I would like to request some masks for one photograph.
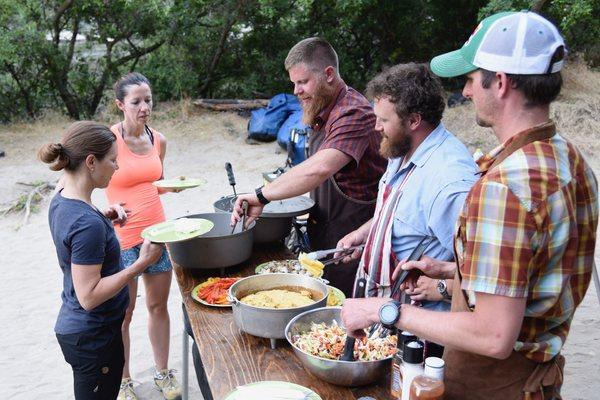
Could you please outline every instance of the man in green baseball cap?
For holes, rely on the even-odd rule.
[[[419,261],[401,262],[392,278],[396,278],[401,270],[409,270],[413,276],[403,286],[409,294],[418,275],[423,274],[435,279],[455,279],[451,313],[438,313],[403,304],[398,310],[395,325],[420,337],[445,346],[445,399],[560,399],[564,362],[561,350],[566,339],[575,310],[582,300],[589,285],[593,266],[598,216],[598,185],[592,170],[576,147],[558,134],[549,114],[549,107],[560,92],[562,82],[561,71],[566,45],[554,25],[540,15],[527,11],[498,13],[483,20],[461,49],[434,58],[431,62],[432,72],[443,77],[467,75],[463,95],[472,100],[479,125],[491,128],[501,144],[477,161],[481,176],[471,190],[458,220],[454,244],[456,262],[444,262],[425,257]],[[379,308],[390,310],[385,298],[358,303],[349,298],[342,311],[342,319],[349,333],[360,336],[360,329],[380,320]],[[360,312],[344,312],[349,307],[360,307]]]

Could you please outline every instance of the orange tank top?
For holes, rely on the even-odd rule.
[[[110,204],[125,202],[125,208],[131,210],[126,224],[122,227],[116,225],[115,229],[120,240],[120,245],[123,250],[131,248],[143,242],[140,235],[143,229],[154,224],[165,221],[164,210],[159,196],[158,189],[151,183],[162,178],[162,164],[160,158],[160,138],[155,133],[153,149],[148,153],[143,155],[135,154],[130,150],[122,137],[117,124],[110,129],[116,136],[118,148],[117,160],[119,168],[114,174],[106,190],[106,194]]]

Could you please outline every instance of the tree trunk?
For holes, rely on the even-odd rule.
[[[532,11],[539,13],[546,2],[548,0],[538,0],[532,5],[531,10]]]
[[[225,50],[228,36],[233,26],[236,22],[240,11],[246,0],[237,0],[237,3],[235,7],[229,14],[220,37],[220,39],[210,64],[207,70],[205,79],[199,89],[200,97],[206,97],[207,91],[209,86],[212,82],[217,65]]]
[[[16,83],[18,87],[22,97],[25,103],[26,110],[29,117],[34,118],[35,116],[35,109],[30,95],[28,90],[24,87],[16,70],[13,65],[6,63],[5,66]]]

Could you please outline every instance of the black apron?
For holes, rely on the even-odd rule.
[[[318,250],[335,248],[339,240],[349,233],[355,230],[372,218],[375,210],[376,200],[364,201],[354,199],[344,194],[335,180],[335,175],[329,178],[310,193],[311,197],[315,202],[315,206],[311,209],[307,228],[311,250]],[[329,280],[331,285],[342,290],[347,297],[352,297],[352,290],[359,260],[345,264],[341,263],[325,266],[323,278]],[[315,154],[325,139],[325,133],[322,128],[319,132],[313,132],[309,138],[309,156]]]

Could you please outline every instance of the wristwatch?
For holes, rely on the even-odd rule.
[[[447,289],[447,284],[445,279],[441,279],[439,280],[438,281],[437,288],[438,292],[442,295],[443,299],[448,300],[450,300],[452,296],[449,293]]]
[[[382,305],[379,311],[379,316],[381,324],[386,328],[392,329],[398,321],[400,317],[401,311],[401,307],[402,303],[395,300],[389,302]]]
[[[255,193],[259,201],[262,205],[266,205],[271,202],[263,195],[262,190],[263,186],[259,187],[260,188],[255,189]]]

